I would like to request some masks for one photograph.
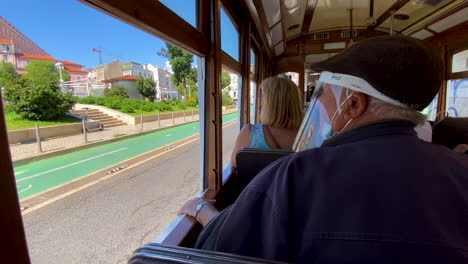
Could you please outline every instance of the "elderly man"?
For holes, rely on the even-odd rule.
[[[232,206],[219,213],[209,204],[197,199],[188,202],[180,212],[194,215],[206,228],[197,244],[201,248],[288,262],[317,263],[468,263],[468,159],[466,155],[417,139],[414,126],[425,121],[425,117],[418,112],[430,103],[441,86],[443,67],[438,54],[422,41],[402,36],[387,36],[363,40],[333,58],[313,66],[321,74],[302,130],[298,136],[297,147],[300,151],[275,162],[261,172],[246,188]]]

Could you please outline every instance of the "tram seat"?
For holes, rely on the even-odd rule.
[[[468,144],[468,117],[447,117],[440,121],[435,123],[433,127],[433,142],[447,147],[451,149],[455,147],[460,144]]]
[[[156,243],[151,243],[138,248],[134,253],[127,263],[132,264],[149,264],[196,263],[233,263],[231,264],[263,263],[268,264],[281,263],[283,262],[277,262],[231,254],[197,249],[169,246]]]
[[[236,160],[237,168],[231,175],[226,183],[223,187],[221,198],[217,197],[217,206],[224,208],[234,203],[239,195],[255,176],[272,162],[276,160],[292,153],[291,151],[284,150],[270,149],[240,148],[236,155]]]
[[[241,148],[240,148],[236,155],[237,173],[238,186],[243,190],[253,179],[255,176],[271,163],[278,159],[293,153],[293,152],[288,150],[270,149]]]

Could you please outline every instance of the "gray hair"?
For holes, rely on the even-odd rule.
[[[426,116],[414,109],[405,107],[397,106],[383,101],[374,97],[369,96],[370,100],[369,101],[368,109],[374,113],[382,119],[394,119],[407,120],[415,124],[415,126],[422,124],[426,121]]]

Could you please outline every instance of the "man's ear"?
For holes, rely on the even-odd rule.
[[[369,96],[363,93],[358,92],[354,92],[351,96],[348,101],[349,101],[348,106],[344,116],[347,119],[355,119],[361,116],[366,111],[369,101]]]

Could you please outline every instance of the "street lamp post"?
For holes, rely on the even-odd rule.
[[[62,83],[63,85],[62,71],[63,63],[59,61],[55,65],[55,69],[56,67],[59,71],[60,78],[59,82],[59,86],[62,92],[65,92],[63,91],[63,87]]]

